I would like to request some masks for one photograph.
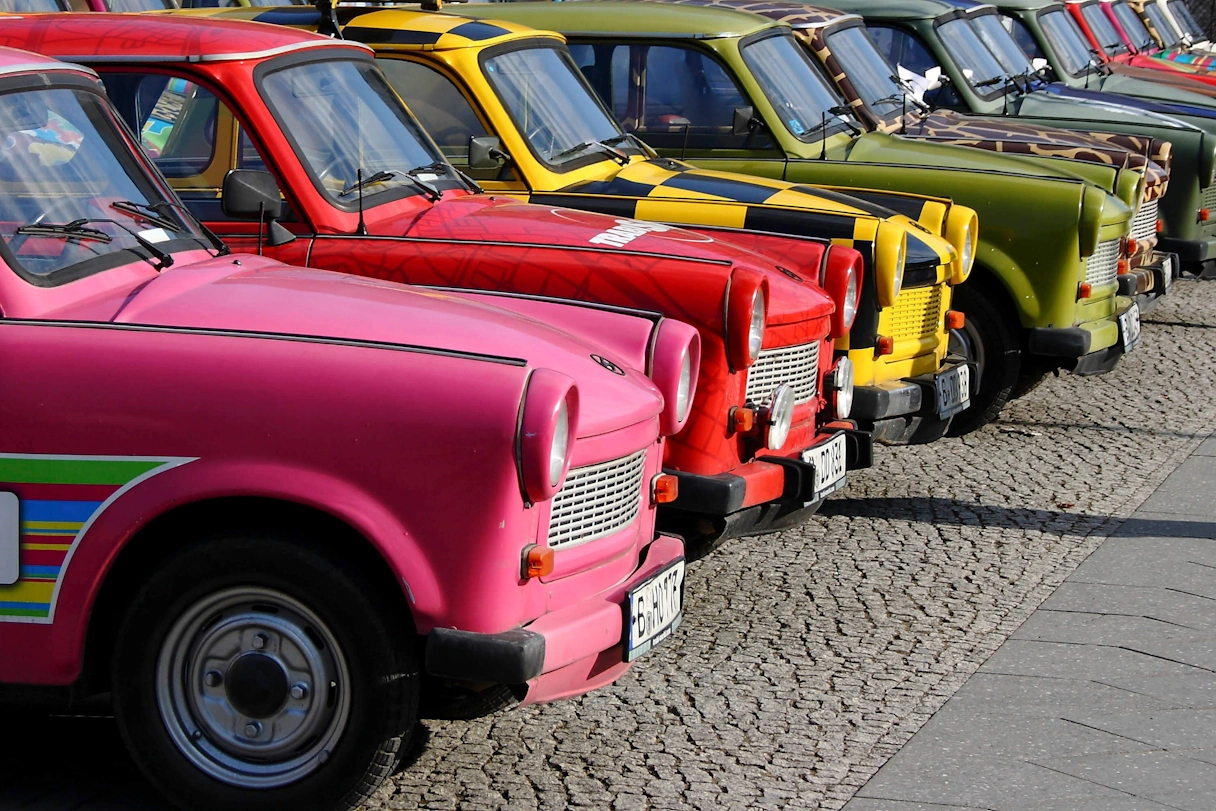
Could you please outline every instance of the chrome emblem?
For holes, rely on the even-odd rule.
[[[615,374],[622,376],[626,374],[624,370],[612,361],[597,354],[593,354],[589,356],[597,363],[607,370]]]

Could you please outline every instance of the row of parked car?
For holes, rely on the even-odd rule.
[[[1050,373],[1106,373],[1140,342],[1140,317],[1180,275],[1216,271],[1216,50],[1190,29],[1169,40],[1165,24],[1193,26],[1182,0],[976,3],[965,0],[844,0],[844,11],[788,1],[702,0],[462,5],[439,9],[345,6],[164,10],[151,14],[21,14],[65,10],[48,0],[0,0],[0,363],[5,370],[0,438],[0,699],[62,706],[108,692],[127,745],[150,779],[179,806],[205,808],[355,808],[391,773],[419,716],[459,718],[581,694],[611,682],[675,631],[682,617],[686,555],[708,553],[728,538],[795,527],[873,458],[873,443],[922,443],[977,430]]]

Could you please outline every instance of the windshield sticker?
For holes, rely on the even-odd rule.
[[[671,230],[669,226],[656,223],[617,219],[616,225],[590,239],[590,244],[607,245],[615,247],[624,247],[639,237],[652,232],[659,233]]]

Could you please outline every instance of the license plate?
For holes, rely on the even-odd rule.
[[[1162,260],[1163,282],[1163,291],[1168,290],[1172,282],[1173,272],[1173,256],[1167,256]]]
[[[811,501],[817,501],[843,487],[846,482],[846,434],[838,433],[827,441],[804,451],[802,455],[802,461],[814,465],[814,492]]]
[[[1125,352],[1130,352],[1139,342],[1141,335],[1141,327],[1138,306],[1134,301],[1126,312],[1118,316],[1120,339]]]
[[[625,646],[624,661],[629,662],[640,657],[668,638],[681,622],[685,561],[680,559],[627,592],[625,626]]]
[[[970,394],[970,383],[971,369],[969,365],[963,364],[935,376],[938,404],[938,411],[940,419],[945,419],[967,408],[969,404]]]

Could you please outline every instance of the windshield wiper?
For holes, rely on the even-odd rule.
[[[67,239],[85,239],[109,243],[113,241],[113,237],[98,229],[86,227],[91,223],[108,223],[116,226],[129,234],[155,259],[159,261],[160,265],[153,265],[155,269],[160,270],[172,266],[174,261],[171,255],[137,232],[117,220],[106,218],[82,218],[63,224],[37,224],[22,226],[16,229],[17,234],[36,236],[61,236]]]
[[[144,220],[160,228],[175,231],[182,231],[181,225],[166,218],[152,206],[125,200],[112,203],[110,207],[121,212]]]
[[[369,176],[360,179],[343,189],[338,196],[343,197],[368,186],[386,182],[396,176],[399,172],[387,171],[379,171]]]
[[[601,141],[587,141],[579,144],[549,157],[549,161],[559,161],[563,158],[569,157],[592,148],[596,148],[613,158],[622,165],[628,164],[629,156]]]
[[[180,223],[174,223],[162,214],[162,210],[167,208],[179,211],[191,220],[193,224],[201,230],[218,256],[227,255],[231,251],[221,240],[184,205],[166,200],[160,200],[147,203],[140,203],[132,201],[118,201],[110,205],[118,211],[139,217],[159,227],[168,229],[180,233],[188,233],[187,229],[183,228]],[[196,236],[190,235],[191,240],[199,241]]]

